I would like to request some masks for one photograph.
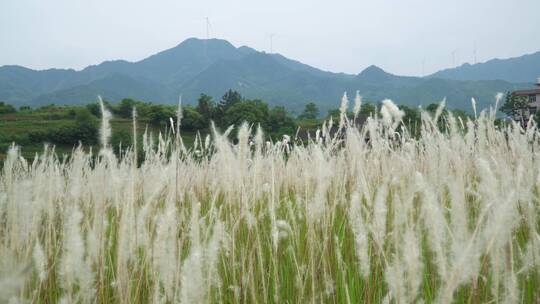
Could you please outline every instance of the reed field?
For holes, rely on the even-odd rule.
[[[306,140],[292,134],[276,142],[267,142],[262,129],[246,124],[197,138],[192,148],[184,147],[179,126],[182,117],[171,118],[170,131],[165,134],[146,134],[118,157],[109,145],[111,115],[102,104],[101,147],[99,152],[78,147],[68,156],[58,156],[52,147],[46,147],[32,162],[21,157],[21,148],[14,145],[7,154],[0,177],[0,303],[540,303],[540,132],[532,120],[524,127],[515,123],[495,125],[495,109],[475,113],[475,119],[464,121],[442,111],[444,102],[434,114],[422,112],[422,123],[414,134],[402,122],[403,113],[389,100],[359,128],[345,114],[349,106],[346,97],[341,102],[341,121],[327,121]],[[361,98],[357,96],[351,107],[355,116],[361,109]],[[132,129],[137,132],[136,112]]]

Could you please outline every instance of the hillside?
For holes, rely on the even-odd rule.
[[[69,69],[53,69],[37,71],[18,66],[0,66],[0,100],[16,105],[75,104],[86,103],[95,99],[98,94],[111,101],[117,101],[125,97],[160,103],[174,103],[180,93],[188,103],[194,103],[198,95],[204,92],[218,99],[227,89],[235,89],[247,97],[264,99],[273,105],[283,105],[298,113],[305,103],[313,100],[324,110],[335,107],[343,91],[352,92],[359,90],[366,99],[376,102],[389,97],[399,103],[414,106],[437,102],[447,96],[448,107],[470,109],[469,97],[476,97],[481,107],[491,104],[496,92],[512,90],[527,85],[492,79],[476,80],[446,79],[451,77],[442,72],[426,78],[393,75],[375,66],[369,67],[357,75],[327,72],[277,54],[269,54],[244,46],[237,48],[225,40],[215,39],[205,40],[190,38],[174,47],[136,62],[130,62],[122,60],[108,61],[77,71]],[[520,60],[517,69],[523,65]]]
[[[442,78],[456,80],[502,80],[515,83],[530,83],[535,81],[540,75],[540,51],[536,53],[508,59],[496,59],[490,60],[484,63],[473,64],[473,65],[466,63],[458,67],[437,72],[429,77]]]

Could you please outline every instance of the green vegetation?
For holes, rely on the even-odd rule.
[[[4,158],[6,150],[14,143],[23,147],[23,156],[32,157],[36,151],[42,151],[44,142],[54,145],[59,153],[69,153],[75,146],[82,144],[87,147],[96,147],[98,140],[98,133],[97,122],[101,117],[100,105],[96,102],[81,106],[63,106],[49,105],[33,109],[29,107],[21,107],[18,112],[13,106],[0,102],[0,159]],[[187,145],[191,144],[196,133],[208,133],[210,122],[214,121],[219,128],[226,128],[231,125],[238,125],[245,121],[249,123],[259,125],[269,131],[268,136],[274,139],[279,139],[284,134],[292,134],[298,126],[294,118],[281,106],[271,108],[261,100],[251,100],[243,98],[237,91],[228,90],[217,105],[209,95],[201,94],[198,99],[196,107],[189,105],[182,106],[182,114],[181,129]],[[114,114],[111,123],[113,127],[112,144],[119,153],[118,145],[125,147],[131,145],[132,139],[131,122],[134,108],[136,108],[140,135],[148,127],[150,131],[166,133],[170,128],[171,119],[175,122],[177,106],[170,105],[156,104],[126,98],[115,104],[105,101],[106,106]]]
[[[511,93],[512,92],[507,92],[504,104],[501,106],[500,110],[504,113],[511,117],[523,117],[527,109],[528,111],[529,99],[525,96],[517,96]]]
[[[98,102],[76,106],[63,106],[49,105],[38,108],[22,107],[17,111],[13,106],[0,102],[0,159],[3,159],[8,148],[13,142],[23,147],[23,155],[29,158],[42,149],[44,143],[52,144],[62,154],[71,152],[74,147],[80,144],[97,149],[98,137],[97,121],[102,117]],[[284,134],[293,135],[300,129],[301,134],[312,133],[321,126],[323,120],[331,117],[335,123],[340,120],[340,109],[332,109],[324,116],[314,102],[307,103],[303,112],[295,118],[282,106],[271,107],[263,100],[245,98],[236,91],[228,90],[217,103],[210,95],[200,94],[195,106],[183,104],[182,109],[181,131],[187,139],[184,144],[191,146],[196,133],[209,134],[210,123],[214,122],[218,129],[225,129],[232,125],[237,127],[244,121],[264,129],[269,140],[280,140]],[[120,152],[118,144],[125,148],[132,144],[131,122],[134,108],[136,108],[140,137],[146,128],[155,134],[159,132],[166,134],[176,119],[177,106],[150,103],[126,98],[115,104],[103,101],[113,115],[111,123],[113,127],[112,144],[116,152]],[[418,136],[421,123],[420,109],[402,105],[398,108],[404,112],[403,121],[414,135]],[[381,104],[363,103],[358,114],[364,121],[367,116],[375,116]],[[463,111],[452,110],[453,114],[464,118],[468,115]],[[427,107],[428,112],[434,113],[439,105],[432,104]],[[351,120],[355,115],[350,111],[347,115]],[[440,114],[445,118],[447,109]]]
[[[312,102],[311,102],[307,104],[306,103],[304,110],[300,115],[299,118],[302,119],[310,120],[318,118],[320,113],[319,114],[319,110],[316,104]]]

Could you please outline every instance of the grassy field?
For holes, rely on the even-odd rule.
[[[0,292],[0,301],[26,301],[32,303],[471,303],[538,303],[540,299],[540,165],[539,130],[533,125],[523,130],[519,125],[496,127],[494,112],[479,114],[479,119],[462,122],[437,110],[433,115],[423,112],[421,137],[412,137],[400,126],[403,113],[389,101],[384,102],[379,116],[371,117],[360,130],[343,119],[334,135],[326,122],[310,141],[297,145],[293,137],[266,143],[262,131],[240,126],[234,144],[227,133],[195,139],[192,148],[186,149],[177,137],[164,137],[154,142],[144,135],[139,143],[144,155],[128,153],[119,158],[113,154],[105,136],[97,159],[78,148],[68,161],[63,161],[46,150],[33,165],[25,161],[17,147],[8,151],[0,180]],[[128,123],[111,121],[111,126],[129,128]],[[102,123],[102,135],[110,131],[106,120]]]
[[[32,142],[24,137],[33,132],[59,128],[73,123],[73,118],[64,117],[64,113],[59,117],[50,117],[53,115],[41,114],[35,114],[16,113],[12,114],[4,114],[0,115],[0,163],[5,159],[7,151],[13,143],[21,146],[21,155],[28,159],[33,159],[36,154],[44,151],[44,146],[47,142]],[[132,134],[132,120],[121,118],[113,118],[111,121],[113,136],[119,133]],[[138,123],[138,134],[142,136],[147,128],[152,133],[157,135],[161,130],[164,134],[167,130],[156,127],[146,120],[140,120]],[[59,156],[71,154],[78,144],[54,144],[55,151]],[[191,146],[194,140],[195,132],[182,132],[187,146]],[[95,152],[99,151],[99,145],[84,145],[84,149],[88,152],[90,148]],[[208,132],[204,130],[200,131],[204,134]]]

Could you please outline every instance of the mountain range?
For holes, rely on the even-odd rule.
[[[337,107],[343,92],[353,93],[358,89],[366,100],[374,103],[388,97],[400,104],[415,106],[437,102],[446,97],[448,106],[452,108],[470,109],[470,97],[476,97],[480,108],[493,103],[496,92],[502,92],[534,86],[532,82],[540,75],[540,52],[516,58],[502,60],[498,59],[475,65],[466,64],[455,68],[441,71],[425,77],[414,77],[394,75],[372,65],[356,75],[324,71],[277,54],[261,52],[245,46],[237,47],[225,40],[190,38],[172,48],[135,62],[121,60],[109,61],[87,67],[82,70],[64,69],[35,70],[13,65],[0,67],[0,100],[19,106],[24,105],[37,106],[49,104],[81,104],[95,101],[98,94],[111,101],[117,101],[126,97],[160,103],[175,103],[180,93],[186,103],[195,103],[200,93],[205,93],[217,99],[228,89],[236,90],[248,98],[260,98],[273,105],[282,105],[294,112],[299,112],[307,102],[314,101],[323,110]]]

